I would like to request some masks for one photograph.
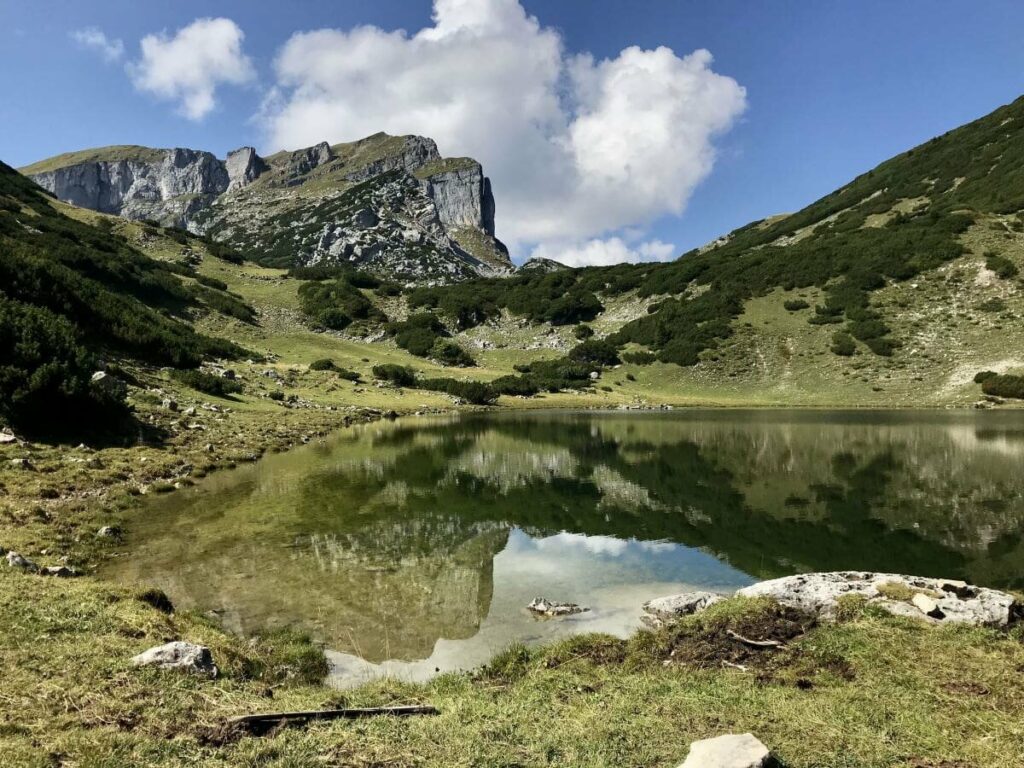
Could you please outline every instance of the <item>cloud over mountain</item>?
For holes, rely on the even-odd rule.
[[[141,41],[141,58],[128,65],[129,73],[136,88],[165,100],[177,102],[179,110],[187,119],[200,120],[216,107],[216,90],[220,84],[242,85],[253,80],[256,74],[251,61],[242,51],[243,32],[232,20],[224,18],[201,18],[180,29],[172,37],[164,33],[147,35]]]
[[[445,155],[464,154],[480,160],[493,179],[499,203],[499,235],[522,256],[534,248],[538,254],[576,263],[603,263],[612,258],[662,260],[672,247],[656,241],[635,247],[626,246],[624,229],[634,235],[661,215],[681,213],[696,185],[711,171],[715,159],[714,136],[728,130],[746,106],[745,91],[734,79],[713,72],[711,54],[702,49],[681,57],[665,46],[650,50],[630,46],[611,59],[595,60],[591,55],[567,53],[561,36],[526,13],[516,0],[435,0],[433,25],[413,34],[365,25],[348,30],[324,29],[294,34],[282,48],[275,63],[277,85],[260,112],[273,148],[295,148],[320,142],[350,140],[379,131],[423,134],[435,139]]]

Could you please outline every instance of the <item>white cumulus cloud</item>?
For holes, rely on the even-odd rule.
[[[82,29],[75,30],[70,33],[70,37],[82,48],[96,52],[108,63],[119,60],[123,56],[124,46],[122,40],[118,39],[108,38],[104,32],[96,27],[87,27]]]
[[[714,136],[729,129],[746,106],[745,90],[733,79],[713,72],[711,54],[702,49],[681,57],[668,48],[627,48],[611,59],[595,60],[590,54],[569,54],[558,31],[544,27],[515,0],[434,0],[434,24],[413,34],[365,25],[348,30],[324,29],[294,34],[282,48],[275,63],[277,86],[261,115],[274,149],[351,140],[382,130],[394,134],[416,133],[433,137],[444,155],[469,155],[481,161],[493,181],[498,205],[498,233],[519,255],[533,250],[566,263],[609,263],[608,259],[634,260],[667,259],[664,242],[629,248],[623,238],[667,214],[680,215],[697,184],[710,172],[715,159]]]
[[[224,18],[201,18],[180,29],[172,37],[164,33],[148,35],[141,40],[141,58],[129,65],[129,72],[136,88],[166,100],[177,101],[181,114],[192,120],[200,120],[216,107],[216,90],[220,84],[242,85],[253,80],[255,73],[251,60],[242,51],[244,33],[232,20]]]

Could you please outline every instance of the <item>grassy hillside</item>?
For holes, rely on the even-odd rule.
[[[187,264],[172,266],[149,258],[115,234],[109,221],[94,227],[63,215],[40,189],[6,165],[0,164],[0,361],[0,418],[21,429],[33,431],[68,428],[70,415],[86,430],[118,403],[91,384],[92,375],[102,367],[100,359],[112,355],[142,363],[187,368],[197,366],[205,357],[238,358],[246,352],[236,344],[196,333],[186,320],[189,309],[204,306],[247,318],[245,303],[221,290],[221,285],[201,283]]]
[[[694,391],[756,391],[759,399],[775,402],[855,404],[935,404],[962,401],[981,389],[968,387],[975,372],[988,368],[1002,372],[1022,366],[1024,342],[1012,329],[1022,308],[1019,274],[1024,258],[1024,98],[984,118],[936,138],[885,163],[801,211],[753,223],[671,263],[584,269],[415,291],[408,295],[411,304],[436,310],[461,330],[492,321],[503,313],[556,326],[591,319],[620,350],[648,352],[647,359],[684,367],[688,373],[672,371],[680,395]],[[639,309],[610,321],[611,308],[632,305]]]

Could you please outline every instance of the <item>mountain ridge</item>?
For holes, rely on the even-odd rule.
[[[434,283],[506,274],[514,270],[505,247],[495,236],[495,203],[491,185],[479,163],[470,158],[444,158],[430,138],[379,133],[357,141],[332,145],[325,143],[261,157],[253,147],[239,147],[222,160],[208,152],[183,148],[159,149],[134,145],[117,145],[62,154],[24,167],[20,171],[62,201],[133,220],[149,220],[213,237],[245,253],[252,261],[277,266],[348,264],[393,280]]]

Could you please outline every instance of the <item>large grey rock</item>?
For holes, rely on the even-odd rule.
[[[265,161],[258,155],[253,147],[245,146],[228,153],[225,163],[225,168],[229,179],[227,191],[239,189],[246,186],[256,180],[267,167]]]
[[[334,159],[334,154],[327,142],[322,142],[314,146],[296,151],[290,154],[288,167],[290,174],[295,176],[307,174],[314,169]]]
[[[467,161],[463,167],[431,175],[422,181],[426,194],[434,201],[441,223],[447,228],[474,227],[492,236],[495,232],[494,225],[495,206],[489,180],[484,177],[482,167],[474,161]]]
[[[858,595],[894,614],[915,617],[937,622],[958,622],[996,627],[1014,624],[1024,617],[1024,607],[1011,595],[1000,591],[968,585],[961,581],[869,572],[829,572],[796,575],[762,582],[739,590],[737,595],[749,597],[768,596],[782,604],[802,609],[827,619],[834,617],[840,598],[850,595]],[[918,598],[919,594],[928,600]]]
[[[224,164],[210,153],[181,148],[154,150],[139,148],[136,159],[84,162],[45,172],[29,175],[35,182],[62,200],[83,207],[132,219],[152,219],[181,226],[185,225],[189,215],[208,204],[212,198],[223,193],[228,188],[229,178]]]
[[[770,764],[771,757],[769,749],[750,733],[736,735],[730,734],[693,742],[686,760],[678,768],[764,768]]]
[[[643,604],[643,610],[646,614],[640,618],[647,624],[656,628],[679,618],[699,612],[711,605],[725,599],[725,595],[704,591],[694,591],[654,599]]]
[[[211,677],[216,677],[219,671],[213,660],[212,655],[208,647],[182,641],[175,641],[163,645],[154,647],[132,658],[132,663],[136,666],[154,666],[165,669],[174,669]]]
[[[106,397],[118,401],[122,400],[126,397],[128,390],[127,384],[120,379],[104,371],[97,371],[92,375],[90,383],[91,387],[101,393]]]

